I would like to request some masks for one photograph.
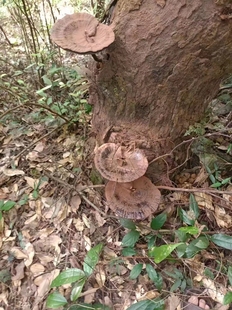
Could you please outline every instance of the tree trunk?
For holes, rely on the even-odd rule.
[[[90,102],[94,104],[93,128],[97,135],[98,142],[101,144],[105,142],[115,142],[123,144],[134,144],[146,150],[149,160],[170,151],[177,143],[188,127],[201,119],[209,103],[216,94],[221,80],[232,72],[232,21],[229,17],[232,11],[232,5],[212,0],[118,0],[113,12],[112,23],[116,38],[114,43],[108,48],[106,58],[100,70],[95,71],[94,81],[90,90]]]

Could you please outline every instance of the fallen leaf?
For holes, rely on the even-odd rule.
[[[24,278],[24,271],[25,265],[23,261],[17,265],[15,269],[16,271],[16,275],[15,275],[11,278],[13,282],[14,281],[18,281]]]
[[[167,299],[165,302],[165,310],[176,310],[178,306],[182,305],[181,304],[181,302],[179,298],[179,297],[171,293],[171,294]]]
[[[216,206],[215,207],[215,218],[217,223],[219,227],[228,228],[232,227],[232,217],[224,210],[226,209]]]
[[[21,249],[17,247],[12,247],[11,250],[12,255],[17,259],[27,259],[28,257],[28,255]]]
[[[7,168],[3,170],[3,174],[7,176],[13,176],[20,175],[24,175],[25,173],[24,171],[16,169],[7,169]]]
[[[34,274],[32,275],[36,275],[36,276],[44,272],[45,268],[43,265],[39,263],[36,263],[30,266],[30,271]]]
[[[208,209],[213,211],[214,209],[212,202],[212,196],[209,195],[205,193],[195,193],[194,195],[197,202],[199,206],[200,207]]]
[[[81,199],[80,196],[76,195],[77,196],[74,196],[71,198],[70,205],[73,209],[74,207],[75,212],[76,211],[78,210],[81,203]]]
[[[104,270],[102,266],[99,266],[98,268],[98,272],[96,273],[95,278],[100,288],[104,286],[106,278],[106,275]]]

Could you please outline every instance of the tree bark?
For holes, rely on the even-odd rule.
[[[107,49],[107,56],[99,70],[95,71],[94,81],[90,90],[90,102],[94,105],[93,128],[97,135],[97,139],[100,144],[107,142],[115,142],[123,144],[134,143],[147,150],[150,158],[158,156],[170,151],[177,143],[188,127],[201,119],[209,103],[217,93],[219,85],[222,79],[232,72],[232,21],[229,17],[232,11],[231,4],[226,5],[213,0],[149,0],[118,0],[113,12],[112,25],[114,29],[116,38],[114,43]]]

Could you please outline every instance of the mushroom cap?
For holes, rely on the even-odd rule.
[[[102,24],[93,16],[89,14],[85,13],[73,13],[75,14],[67,15],[57,21],[52,28],[51,33],[51,37],[52,41],[62,48],[68,50],[78,53],[82,54],[89,53],[94,53],[100,51],[110,45],[114,41],[115,37],[113,30],[108,25]]]
[[[111,181],[120,182],[130,182],[135,180],[144,175],[147,169],[148,165],[148,161],[143,151],[139,149],[129,150],[124,146],[120,146],[114,143],[105,143],[98,148],[95,154],[94,160],[96,168],[101,174],[105,178]]]
[[[146,218],[155,211],[158,207],[160,201],[161,195],[160,191],[157,188],[147,177],[143,176],[138,179],[132,182],[126,183],[120,183],[109,181],[106,186],[105,190],[105,194],[107,202],[109,206],[119,217],[133,219],[137,219],[142,220]]]

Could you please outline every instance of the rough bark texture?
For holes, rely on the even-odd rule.
[[[116,40],[107,50],[108,56],[101,69],[95,73],[94,82],[91,88],[90,100],[94,105],[93,127],[100,143],[108,141],[123,143],[127,140],[138,140],[153,149],[153,153],[157,156],[174,146],[177,140],[189,126],[202,118],[210,100],[216,95],[220,81],[232,72],[232,20],[227,18],[227,13],[231,13],[231,8],[220,5],[213,0],[167,0],[165,6],[160,5],[166,1],[142,0],[118,0],[113,13],[113,25],[115,32]],[[165,144],[156,143],[157,141],[169,141]],[[116,132],[121,133],[121,137],[117,137]]]

